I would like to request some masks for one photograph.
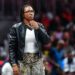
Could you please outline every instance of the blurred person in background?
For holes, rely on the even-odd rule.
[[[68,31],[64,31],[63,38],[64,42],[65,40],[64,47],[64,52],[66,53],[69,49],[70,37],[70,35]]]
[[[72,11],[72,19],[66,26],[66,28],[70,28],[72,25],[75,31],[75,7]]]
[[[67,52],[67,56],[64,60],[64,71],[66,74],[67,75],[74,75],[75,73],[75,59],[74,55],[73,55],[71,50]]]
[[[44,60],[43,62],[44,62],[45,69],[45,73],[46,75],[50,75],[52,66],[49,62],[50,61],[46,60],[46,57],[48,57],[49,53],[51,49],[52,48],[49,49],[44,49],[43,52],[42,56]],[[50,43],[51,47],[53,47],[53,44],[55,40],[56,34],[56,32],[51,32],[50,34],[49,32],[50,39]]]
[[[59,16],[55,16],[54,18],[50,23],[49,27],[48,28],[48,32],[54,31],[58,31],[57,30],[58,25],[61,25],[60,17]]]
[[[52,45],[54,41],[55,41],[57,32],[51,32],[50,35],[50,41]]]
[[[66,7],[62,13],[61,15],[62,19],[61,17],[62,24],[65,28],[66,27],[68,23],[72,20],[72,13],[70,8],[68,7]]]
[[[72,54],[75,56],[75,44],[74,42],[73,47],[74,49]]]
[[[31,5],[27,4],[23,6],[21,10],[21,22],[16,24],[12,26],[9,36],[9,56],[10,62],[12,66],[14,74],[15,75],[19,75],[21,72],[21,75],[45,75],[44,70],[43,61],[41,57],[40,56],[41,48],[41,44],[45,47],[43,48],[48,48],[46,49],[50,48],[50,42],[49,35],[48,37],[46,30],[45,32],[44,26],[40,23],[35,21],[34,18],[34,10]]]
[[[64,45],[64,41],[62,40],[58,40],[56,47],[52,47],[52,48],[49,53],[49,57],[47,59],[52,65],[51,74],[49,75],[65,75],[64,72],[63,68],[64,69],[63,61],[64,57],[63,49]]]
[[[44,57],[45,75],[50,75],[52,66],[49,62],[48,60],[45,59],[46,57]],[[46,52],[46,51],[45,51]],[[46,53],[45,54],[46,54]]]
[[[75,42],[75,34],[74,36],[75,32],[74,25],[73,25],[68,28],[68,29],[70,36],[70,45],[72,46]]]
[[[66,56],[67,51],[71,51],[69,50],[74,51],[73,45],[70,44],[71,37],[69,31],[65,31],[63,35],[63,39],[65,43],[64,42],[64,46],[63,50]]]
[[[9,62],[8,63],[7,53],[5,52],[3,47],[0,47],[0,75],[13,75],[13,71],[11,66]]]
[[[59,24],[57,28],[56,39],[57,39],[61,40],[63,37],[63,27],[60,25]]]
[[[41,22],[44,26],[46,30],[47,32],[48,30],[48,28],[50,24],[50,20],[46,15],[44,12],[41,17]]]

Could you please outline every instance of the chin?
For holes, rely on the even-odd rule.
[[[32,18],[29,19],[30,21],[34,19]]]

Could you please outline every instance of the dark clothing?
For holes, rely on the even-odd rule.
[[[63,75],[61,73],[61,69],[59,68],[52,68],[51,73],[50,75]]]
[[[1,75],[2,68],[0,66],[0,75]]]
[[[15,64],[16,62],[16,65],[18,60],[23,60],[24,50],[25,44],[25,40],[26,30],[27,28],[32,29],[30,28],[26,25],[25,24],[24,22],[20,22],[22,23],[18,23],[14,25],[13,26],[11,29],[9,36],[9,57],[10,55],[9,59],[10,57],[10,62],[11,64]],[[40,44],[41,46],[40,42],[41,43],[44,45],[48,44],[50,42],[49,39],[49,35],[48,37],[47,33],[44,28],[42,24],[40,23],[38,23],[39,27],[39,28],[37,31],[34,27],[35,31],[34,29],[35,35],[35,37],[37,42],[36,45],[38,49],[39,47],[38,51],[39,49],[38,53],[39,53],[41,49]],[[29,35],[29,37],[30,37],[30,36]]]

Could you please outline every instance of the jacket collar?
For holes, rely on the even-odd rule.
[[[23,22],[22,25],[25,27],[23,28],[27,28],[31,30],[33,29],[28,26]]]

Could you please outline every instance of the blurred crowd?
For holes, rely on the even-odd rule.
[[[31,3],[33,6],[34,9],[35,9],[36,17],[35,17],[35,20],[36,20],[42,23],[44,26],[48,34],[50,36],[51,48],[49,50],[46,50],[44,48],[42,48],[42,53],[41,53],[42,58],[44,59],[45,74],[46,73],[46,75],[75,75],[75,9],[74,9],[74,5],[73,5],[75,3],[74,0],[65,0],[65,3],[60,3],[60,1],[62,2],[62,1],[64,1],[64,0],[52,0],[58,3],[56,3],[56,6],[55,3],[53,3],[54,4],[54,6],[53,5],[47,5],[52,3],[48,3],[48,2],[53,2],[51,0],[48,1],[48,0],[45,0],[43,1],[43,0],[38,1],[38,0],[29,0],[27,2]],[[4,40],[4,42],[3,41],[0,41],[1,43],[0,43],[0,73],[2,72],[2,73],[5,72],[5,73],[8,72],[8,69],[10,72],[12,72],[10,65],[8,61],[9,60],[8,39],[7,40]],[[8,15],[11,15],[14,16],[15,18],[14,17],[12,21],[13,23],[10,23],[13,24],[16,21],[17,22],[17,20],[19,21],[18,19],[14,19],[17,18],[15,16],[17,11],[19,11],[19,9],[15,9],[18,8],[18,6],[14,6],[12,9],[14,9],[14,10],[10,10],[11,9],[11,7],[9,9],[6,9],[6,11],[5,11],[5,15],[9,16]],[[8,63],[7,65],[10,67],[10,71],[7,66],[2,70],[2,68],[5,66],[6,63]],[[12,13],[12,11],[15,11],[14,13],[15,15],[12,15],[11,13]],[[22,5],[22,1],[19,7]],[[10,5],[8,4],[9,6],[5,8],[8,8],[11,4]],[[26,0],[23,3],[26,3]],[[14,9],[14,7],[17,7]],[[11,26],[8,27],[11,28]],[[35,2],[37,2],[37,4]],[[9,10],[11,11],[9,12]],[[3,75],[5,75],[4,73]],[[41,4],[43,4],[41,5]],[[40,7],[42,7],[40,8]],[[49,8],[49,7],[51,7]],[[52,9],[52,8],[54,8]],[[4,70],[4,69],[6,69]],[[43,2],[43,3],[42,3]],[[73,2],[74,2],[74,3]],[[53,6],[53,7],[52,7]],[[1,9],[0,9],[1,10]],[[8,10],[8,11],[7,10]],[[16,11],[15,11],[16,10]],[[10,14],[9,13],[10,13]],[[18,16],[18,15],[17,15]],[[9,29],[8,29],[9,30]],[[1,35],[1,34],[0,34]],[[2,43],[3,42],[3,43]],[[55,73],[55,74],[54,73]],[[0,74],[1,75],[1,74]],[[8,74],[7,75],[8,75]]]
[[[43,23],[44,26],[50,36],[50,40],[52,48],[49,50],[45,50],[44,53],[45,56],[50,56],[48,57],[53,58],[51,59],[53,60],[49,61],[45,59],[46,74],[47,73],[49,75],[61,75],[60,70],[58,71],[56,70],[54,66],[58,67],[59,68],[58,64],[59,66],[59,64],[61,65],[58,61],[59,61],[59,58],[58,58],[59,57],[61,57],[60,50],[58,54],[60,55],[57,57],[57,53],[54,48],[58,49],[57,48],[58,42],[59,40],[63,40],[64,41],[64,45],[62,46],[61,42],[60,44],[58,45],[63,47],[61,48],[63,50],[64,58],[62,60],[63,63],[61,67],[60,68],[63,69],[64,73],[67,75],[75,75],[75,15],[74,13],[73,15],[74,11],[72,12],[70,8],[67,6],[66,6],[64,10],[59,14],[54,15],[50,15],[53,14],[48,12],[47,14],[42,13],[42,18],[41,16],[40,22]],[[55,53],[54,54],[53,56],[52,53],[53,49]],[[56,73],[57,74],[53,74],[52,71]],[[54,58],[52,57],[56,57],[56,58],[52,59]],[[57,65],[55,65],[56,62],[57,64]],[[63,66],[65,67],[62,68],[62,67]]]

